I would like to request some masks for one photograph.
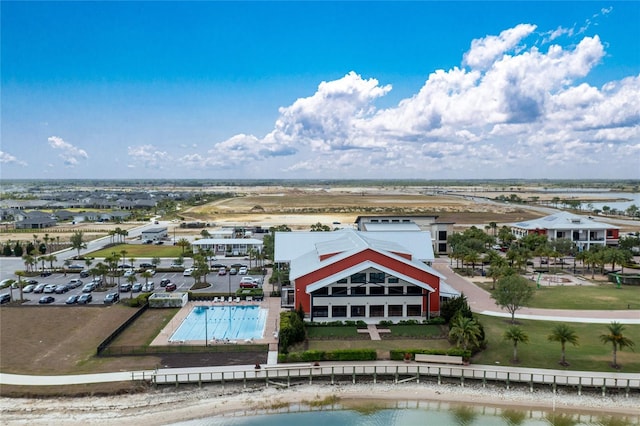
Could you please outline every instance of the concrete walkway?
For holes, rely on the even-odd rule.
[[[614,321],[625,324],[640,324],[640,310],[571,310],[528,308],[524,307],[517,311],[515,317],[519,319],[525,319],[589,323],[608,324]],[[433,266],[437,271],[446,277],[445,282],[465,295],[472,311],[480,314],[493,316],[510,318],[510,314],[506,311],[500,309],[490,297],[490,293],[479,287],[467,279],[458,275],[451,269],[449,257],[442,257],[435,260]]]

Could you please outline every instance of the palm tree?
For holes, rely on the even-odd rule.
[[[55,255],[51,254],[47,256],[46,255],[46,259],[50,264],[50,269],[54,270],[53,269],[53,262],[57,261],[57,257]]]
[[[548,341],[560,342],[561,346],[561,360],[558,364],[565,366],[570,364],[566,362],[565,353],[565,347],[566,343],[570,343],[574,346],[578,346],[578,342],[579,338],[574,329],[570,327],[565,324],[558,324],[553,328],[552,333],[547,336]]]
[[[191,244],[190,243],[186,238],[180,238],[176,243],[182,250],[182,254],[184,255],[186,248],[190,247]]]
[[[467,350],[469,346],[474,347],[479,345],[482,332],[477,322],[474,318],[465,317],[461,315],[457,315],[451,322],[449,335],[450,339],[455,340],[457,346],[462,348],[463,350]]]
[[[617,363],[617,353],[618,349],[622,350],[624,347],[628,347],[632,349],[634,345],[633,341],[623,335],[623,331],[626,327],[622,324],[614,321],[607,326],[608,332],[609,333],[600,335],[600,339],[604,344],[611,343],[613,348],[613,358],[612,367],[617,369],[620,367]]]
[[[130,297],[132,300],[133,296],[133,285],[136,281],[138,279],[134,276],[136,275],[131,275],[127,277],[126,280],[130,285]],[[146,274],[146,271],[145,272]]]
[[[83,240],[83,236],[84,236],[82,231],[75,231],[71,237],[70,240],[72,249],[78,250],[77,251],[78,258],[80,255],[80,251],[81,249],[85,249],[87,247]]]
[[[514,325],[510,325],[506,330],[503,335],[504,340],[513,342],[513,362],[518,363],[517,347],[518,343],[528,343],[529,339],[528,335],[523,331],[521,327]]]
[[[145,279],[145,283],[148,287],[149,278],[150,278],[153,276],[151,272],[147,270],[143,272],[142,271],[141,276]]]

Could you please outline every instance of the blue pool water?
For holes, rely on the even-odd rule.
[[[205,334],[207,340],[234,340],[261,339],[264,333],[267,311],[257,306],[195,306],[178,328],[172,335],[169,340],[174,342],[179,341],[205,340]]]

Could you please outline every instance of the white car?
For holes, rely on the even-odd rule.
[[[240,275],[246,275],[248,272],[248,268],[243,266],[239,268],[238,273]]]
[[[184,269],[184,265],[183,264],[173,263],[168,267],[175,269]]]
[[[186,276],[191,276],[193,272],[193,268],[188,268],[183,271],[183,276],[188,277]]]
[[[125,270],[124,277],[127,277],[135,275],[135,270],[131,269],[130,269],[126,271]]]
[[[144,272],[147,272],[151,274],[151,276],[154,276],[156,273],[155,269],[148,269]]]

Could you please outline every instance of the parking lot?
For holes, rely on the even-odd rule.
[[[92,281],[93,277],[80,278],[79,273],[55,273],[45,277],[37,276],[29,279],[37,280],[38,284],[57,285],[69,284],[73,280],[80,279],[83,283],[61,294],[53,293],[24,293],[23,298],[29,300],[23,304],[30,305],[38,305],[40,299],[44,296],[51,296],[55,299],[50,305],[65,305],[68,298],[73,295],[79,296],[83,294],[83,287]],[[213,270],[207,275],[206,281],[210,286],[195,290],[195,292],[234,294],[239,288],[242,277],[253,277],[262,282],[263,277],[259,275],[229,275],[218,275],[217,271]],[[195,284],[195,279],[189,276],[183,276],[183,272],[158,272],[147,281],[154,283],[154,292],[163,291],[160,282],[166,278],[176,285],[175,291],[188,291]],[[115,279],[118,287],[108,287],[92,291],[92,300],[87,304],[94,305],[102,305],[108,293],[118,292],[121,300],[137,296],[140,292],[119,292],[120,284],[128,283],[127,278],[122,276]],[[244,264],[248,263],[234,259],[223,259],[212,263],[225,265],[228,272],[232,264]],[[135,276],[138,283],[144,285],[147,280],[140,275],[145,269],[137,268]],[[171,259],[163,259],[158,269],[166,268],[171,263]],[[142,263],[148,263],[151,259],[141,259],[136,262],[136,268]],[[19,298],[19,290],[13,289],[13,298]],[[111,277],[107,277],[107,282],[111,284]]]

